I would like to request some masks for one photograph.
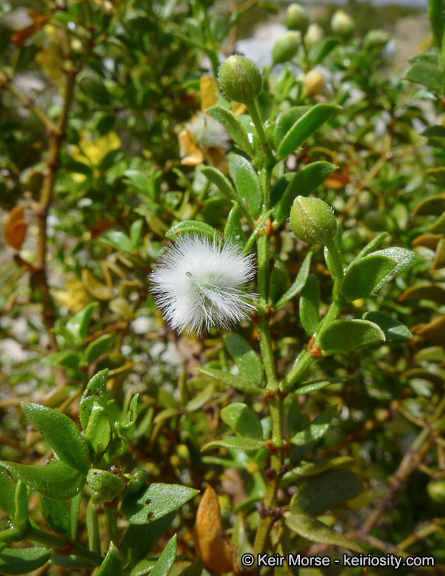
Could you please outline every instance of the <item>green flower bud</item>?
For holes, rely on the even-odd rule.
[[[324,33],[322,29],[319,25],[315,23],[310,25],[304,37],[304,43],[307,49],[309,49],[313,46],[320,43],[324,38]]]
[[[343,38],[347,38],[352,35],[354,30],[355,26],[354,20],[347,14],[342,10],[337,10],[334,14],[331,20],[331,28],[334,33],[339,36]]]
[[[320,92],[324,88],[326,81],[324,76],[320,70],[310,70],[306,75],[303,82],[303,90],[306,95],[312,96]]]
[[[290,217],[291,228],[298,239],[309,244],[321,244],[326,245],[332,242],[337,232],[337,221],[330,206],[320,199],[298,196],[295,200],[291,210]]]
[[[378,51],[382,50],[390,38],[389,34],[382,30],[372,30],[367,33],[364,39],[363,44],[364,49],[367,51],[374,49],[377,49]]]
[[[286,13],[285,22],[286,27],[290,30],[296,30],[302,32],[303,34],[307,31],[309,23],[309,19],[306,11],[304,7],[300,4],[294,3],[289,6]]]
[[[240,55],[234,55],[225,60],[220,67],[219,72],[218,79],[220,87],[228,99],[245,104],[251,103],[262,92],[263,82],[263,78],[261,72],[254,62]]]
[[[301,32],[289,32],[282,36],[276,43],[273,48],[272,52],[273,60],[274,64],[278,64],[286,62],[290,60],[296,56],[301,43]]]

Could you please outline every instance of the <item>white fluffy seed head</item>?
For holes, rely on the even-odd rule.
[[[151,289],[157,304],[163,311],[164,319],[178,332],[194,333],[201,334],[215,325],[226,330],[231,324],[247,319],[249,313],[256,309],[252,303],[253,295],[245,292],[246,286],[255,276],[255,268],[252,255],[244,255],[236,244],[229,242],[224,244],[215,236],[212,242],[204,235],[184,235],[179,237],[176,242],[168,245],[150,276],[152,285]]]

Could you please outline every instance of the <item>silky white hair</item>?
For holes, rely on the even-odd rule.
[[[243,254],[239,246],[229,241],[225,243],[215,235],[212,242],[206,235],[192,235],[184,234],[174,243],[170,243],[159,259],[156,267],[150,275],[151,289],[158,307],[162,309],[164,318],[169,325],[179,333],[185,331],[188,336],[193,333],[200,334],[214,326],[226,329],[233,323],[248,319],[248,314],[256,310],[255,306],[251,303],[254,295],[245,291],[247,284],[253,280],[255,273],[254,256],[250,254]]]

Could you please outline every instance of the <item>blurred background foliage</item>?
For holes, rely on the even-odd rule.
[[[58,409],[76,420],[80,398],[90,377],[108,367],[108,384],[118,414],[125,414],[132,395],[140,393],[138,420],[128,437],[128,448],[114,461],[129,473],[143,468],[151,481],[182,484],[201,490],[208,481],[218,492],[223,524],[235,543],[248,542],[259,520],[256,506],[264,493],[263,464],[224,447],[211,455],[200,448],[228,430],[219,417],[221,409],[244,396],[195,372],[196,366],[227,366],[230,361],[217,330],[202,338],[179,337],[164,324],[150,294],[147,276],[161,251],[169,227],[184,220],[203,221],[223,231],[230,206],[221,191],[199,172],[205,163],[226,172],[225,153],[234,145],[212,118],[199,116],[211,104],[224,101],[213,81],[220,58],[235,51],[236,41],[251,34],[256,20],[284,22],[283,3],[247,2],[116,0],[57,2],[49,0],[0,4],[0,206],[5,224],[0,257],[1,413],[0,459],[30,464],[45,458],[49,446],[27,424],[19,405],[24,400]],[[352,302],[348,315],[365,310],[387,312],[411,328],[413,340],[319,359],[310,377],[345,377],[344,381],[314,394],[300,397],[297,404],[313,417],[329,406],[340,406],[335,423],[319,445],[301,451],[298,458],[350,456],[367,490],[330,515],[327,521],[360,538],[365,551],[400,552],[435,557],[437,564],[445,564],[444,529],[445,495],[444,416],[432,412],[443,392],[445,374],[444,179],[445,130],[443,125],[444,81],[439,65],[441,57],[430,36],[412,50],[403,70],[393,68],[389,35],[368,35],[376,26],[393,33],[395,9],[352,2],[343,9],[355,18],[355,28],[348,34],[335,33],[329,28],[334,6],[319,12],[320,38],[277,65],[267,60],[267,84],[260,103],[264,121],[293,106],[329,102],[343,109],[287,160],[287,169],[294,172],[314,161],[328,160],[338,167],[316,191],[343,221],[343,249],[347,263],[381,231],[390,233],[386,245],[413,248],[425,259],[415,272],[398,279],[372,298]],[[282,376],[307,341],[294,300],[276,312],[271,323],[278,369]],[[199,497],[185,506],[166,535],[178,534],[178,551],[183,556],[174,574],[180,574],[196,558],[192,534]],[[297,275],[307,251],[284,222],[274,235],[274,249],[292,280]],[[321,303],[329,303],[329,275],[320,251],[314,251],[310,272],[320,279]],[[284,482],[278,501],[286,504],[298,480]],[[255,327],[241,326],[239,332],[255,347]],[[413,66],[420,62],[437,68],[426,76]],[[265,414],[264,401],[250,403],[259,417]],[[36,501],[31,500],[31,515],[42,524]],[[399,15],[422,17],[412,9],[397,9]],[[311,542],[299,542],[298,549],[311,553]],[[48,573],[80,573],[52,567]],[[350,569],[344,574],[360,574],[362,569]]]

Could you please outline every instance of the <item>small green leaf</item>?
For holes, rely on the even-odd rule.
[[[397,263],[396,267],[392,269],[390,273],[377,284],[375,290],[376,292],[398,275],[409,270],[416,265],[423,262],[423,258],[412,251],[397,247],[393,247],[374,252],[373,255],[379,255],[394,259]]]
[[[362,480],[355,474],[348,470],[331,470],[314,477],[304,483],[300,488],[291,502],[290,511],[297,514],[307,514],[311,516],[316,516],[360,494],[365,489]]]
[[[171,240],[175,241],[178,235],[186,233],[189,234],[201,234],[206,235],[213,239],[216,231],[213,227],[203,222],[193,221],[184,221],[174,225],[166,232],[165,236]]]
[[[101,406],[94,401],[93,406],[85,433],[85,438],[92,453],[100,455],[105,452],[111,438],[111,426],[108,412]]]
[[[288,281],[288,272],[286,267],[284,263],[281,259],[277,254],[273,253],[273,257],[275,262],[272,271],[270,281],[270,298],[273,303],[277,302],[283,295],[286,290],[287,285]]]
[[[71,334],[74,338],[77,343],[82,343],[86,336],[88,329],[90,321],[91,316],[93,311],[97,306],[96,302],[89,304],[77,313],[67,322],[66,327]]]
[[[102,241],[114,248],[115,250],[131,254],[133,250],[132,242],[128,235],[120,231],[116,230],[108,230],[105,234],[101,236]]]
[[[402,302],[412,300],[418,300],[422,299],[429,300],[439,303],[437,304],[445,305],[445,290],[438,285],[430,284],[422,284],[418,285],[412,286],[403,292],[403,294],[399,297],[399,301]]]
[[[175,510],[177,510],[188,501],[199,493],[199,491],[185,486],[171,484],[153,483],[134,496],[128,498],[122,503],[121,512],[126,519],[133,524],[145,524],[156,520]]]
[[[253,219],[257,216],[262,206],[262,189],[257,175],[249,161],[241,156],[233,153],[228,156],[229,173],[235,185],[240,202],[240,206],[248,212]]]
[[[60,461],[56,461],[46,465],[40,466],[29,466],[11,462],[0,461],[0,466],[2,466],[17,476],[26,484],[33,488],[41,494],[49,498],[62,501],[71,499],[79,493],[85,482],[84,474],[82,474],[73,468]]]
[[[303,394],[307,394],[323,389],[332,384],[345,382],[346,378],[341,377],[333,378],[323,378],[303,383],[301,387],[295,390],[294,393],[299,395]]]
[[[82,473],[86,474],[91,464],[90,456],[86,442],[80,433],[73,421],[67,416],[59,411],[36,404],[30,403],[22,403],[21,407],[25,415],[34,427],[37,430],[44,436],[59,459]]]
[[[226,108],[219,106],[214,106],[207,109],[207,113],[224,126],[232,139],[239,148],[251,156],[253,155],[253,149],[248,137],[246,130],[238,118],[234,115],[232,111]]]
[[[150,571],[150,576],[167,576],[176,558],[177,548],[177,538],[176,533],[169,541],[166,546],[151,572]]]
[[[192,412],[198,410],[212,399],[214,394],[214,385],[211,383],[203,389],[199,394],[188,401],[185,408],[187,412]]]
[[[36,547],[31,548],[7,549],[0,553],[0,572],[7,575],[28,574],[41,567],[48,562],[51,557],[51,552],[48,548]]]
[[[112,340],[112,336],[108,334],[105,334],[94,340],[88,345],[85,351],[85,360],[89,365],[96,360],[101,356],[108,350],[110,349],[110,345]]]
[[[328,56],[333,49],[340,44],[340,40],[336,37],[327,37],[320,43],[318,43],[311,48],[310,53],[310,61],[314,64],[318,64],[322,63],[324,59]]]
[[[274,144],[276,149],[278,149],[283,139],[295,123],[310,110],[310,106],[300,106],[296,107],[293,107],[286,111],[281,113],[277,118],[275,125],[274,136]]]
[[[279,225],[289,217],[291,208],[294,201],[298,195],[307,196],[311,193],[328,178],[329,175],[337,169],[336,165],[323,161],[318,161],[310,164],[302,168],[293,176],[281,199],[274,208],[274,215]]]
[[[300,293],[304,286],[307,280],[309,273],[310,265],[312,256],[312,252],[309,252],[306,256],[302,264],[300,269],[294,282],[284,295],[282,296],[276,304],[277,309],[282,306],[295,297]]]
[[[262,363],[258,356],[246,340],[238,334],[230,333],[224,336],[224,342],[228,351],[238,368],[241,376],[246,378],[254,384],[260,386],[263,380],[264,375]]]
[[[140,220],[135,220],[132,224],[130,228],[130,237],[132,244],[133,250],[139,250],[141,242],[141,238],[144,221],[143,219],[138,219]]]
[[[176,516],[176,511],[173,511],[156,520],[142,525],[130,524],[124,533],[121,546],[125,567],[132,566],[147,556],[171,525]]]
[[[377,246],[390,235],[386,232],[382,232],[370,241],[360,252],[354,260],[355,263],[369,254],[374,251]]]
[[[101,550],[100,533],[95,503],[90,499],[87,506],[86,517],[86,521],[88,536],[88,541],[89,549],[95,553],[100,554]]]
[[[323,352],[327,355],[349,351],[385,340],[385,335],[379,326],[369,321],[357,319],[341,319],[335,321],[322,333],[320,341]]]
[[[263,436],[262,426],[256,414],[246,404],[240,403],[232,403],[222,409],[220,413],[221,419],[237,433],[244,437],[247,437],[262,440]]]
[[[298,476],[308,477],[315,476],[326,471],[327,470],[338,467],[344,467],[350,465],[354,462],[354,458],[347,456],[341,456],[333,459],[324,458],[314,461],[301,461],[301,463],[298,467],[291,470],[290,474]]]
[[[443,0],[430,0],[427,4],[428,8],[428,15],[436,44],[440,48],[442,47],[443,37],[444,36],[445,20],[444,5]]]
[[[69,510],[66,502],[56,501],[39,494],[40,511],[51,529],[58,534],[65,536],[69,536],[70,532],[70,521]]]
[[[221,193],[225,195],[227,199],[231,200],[240,201],[233,187],[227,177],[223,173],[216,169],[212,167],[206,167],[201,169],[201,173],[211,182],[217,186]]]
[[[306,140],[321,126],[336,113],[341,109],[336,106],[328,104],[318,104],[311,108],[302,116],[296,121],[284,137],[281,142],[277,150],[277,155],[280,160],[296,150]]]
[[[286,523],[290,529],[309,541],[332,545],[339,546],[352,550],[358,553],[363,553],[362,549],[355,543],[318,520],[302,514],[288,514],[285,519]]]
[[[230,449],[239,450],[246,452],[251,451],[257,451],[264,447],[265,443],[264,441],[252,438],[240,437],[228,437],[210,442],[203,446],[202,451],[217,447],[222,447]]]
[[[431,196],[418,203],[413,211],[413,216],[430,215],[441,216],[445,209],[445,195],[443,192],[442,194]],[[439,126],[434,128],[443,128],[445,132],[445,127]]]
[[[443,74],[440,67],[428,62],[419,62],[411,65],[405,73],[404,78],[409,81],[414,83],[421,84],[431,91],[439,95],[442,94],[443,88]]]
[[[233,387],[249,394],[254,394],[263,393],[263,389],[257,386],[248,379],[240,375],[235,375],[221,370],[205,368],[196,368],[197,371],[202,373],[213,379],[223,383],[230,387]]]
[[[15,515],[15,498],[16,484],[8,473],[5,469],[0,467],[0,509],[7,513],[10,517]]]
[[[80,402],[79,411],[79,418],[84,431],[87,427],[92,410],[95,402],[102,407],[108,412],[108,405],[106,397],[107,393],[107,382],[108,368],[99,372],[92,377],[88,383]]]
[[[138,411],[138,402],[139,394],[135,394],[132,398],[126,414],[121,423],[117,425],[117,430],[119,435],[128,431],[135,425],[137,417]]]
[[[301,292],[299,307],[299,314],[301,323],[304,329],[312,336],[317,330],[319,322],[319,312],[320,298],[319,283],[315,275],[309,275],[305,285]]]
[[[382,280],[388,276],[398,263],[396,259],[374,253],[359,260],[351,264],[348,268],[340,287],[340,292],[346,299],[349,302],[371,295],[380,284]]]
[[[412,339],[412,335],[408,328],[404,324],[388,315],[380,312],[368,312],[364,314],[363,319],[367,320],[379,326],[385,335],[386,341],[390,341],[402,339]]]
[[[330,407],[314,418],[310,424],[306,428],[294,435],[291,439],[292,443],[298,446],[306,446],[320,439],[325,435],[331,424],[331,423],[337,412],[337,406],[330,406]]]
[[[80,354],[75,352],[69,351],[60,351],[48,355],[46,358],[50,365],[55,367],[70,368],[74,369],[78,368],[81,358]]]
[[[70,536],[72,540],[75,540],[77,532],[79,517],[80,510],[82,502],[82,491],[79,491],[79,493],[71,499],[70,508],[69,510],[70,514]]]
[[[230,241],[236,244],[239,244],[243,249],[246,243],[241,223],[240,214],[239,204],[235,201],[233,207],[229,213],[224,231],[224,238],[226,242]]]
[[[95,576],[123,576],[123,568],[122,559],[120,553],[118,549],[113,542],[110,542],[109,548],[106,556],[99,569],[95,572]]]

